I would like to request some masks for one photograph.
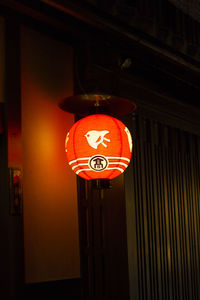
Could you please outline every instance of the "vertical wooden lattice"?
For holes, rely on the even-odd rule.
[[[101,190],[95,189],[90,181],[79,180],[79,213],[80,235],[81,257],[81,273],[83,285],[82,294],[82,299],[86,300],[129,300],[128,271],[127,246],[126,241],[126,215],[123,182],[123,176],[112,179],[112,188],[107,190]]]
[[[137,244],[138,282],[139,300],[145,300],[150,299],[154,300],[158,299],[167,300],[182,299],[186,300],[195,299],[200,299],[200,241],[199,243],[200,220],[200,137],[194,135],[143,117],[143,115],[136,118],[135,127],[136,135],[133,172],[134,182],[135,215],[136,221]]]
[[[83,197],[80,201],[79,205],[80,213],[80,232],[81,255],[82,269],[81,271],[83,279],[83,299],[104,299],[105,291],[105,275],[104,271],[105,265],[104,241],[105,243],[104,234],[104,213],[103,196],[102,192],[97,190],[92,190],[91,183],[80,179],[79,184],[79,189],[81,190]]]

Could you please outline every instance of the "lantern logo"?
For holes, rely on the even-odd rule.
[[[92,157],[89,162],[89,167],[95,171],[101,171],[106,169],[108,164],[108,162],[106,158],[104,156],[100,155],[96,155]]]
[[[97,149],[100,144],[102,144],[104,147],[108,147],[107,146],[104,142],[105,141],[110,142],[110,139],[109,139],[104,136],[110,132],[107,130],[100,131],[94,130],[90,130],[92,131],[89,131],[84,135],[86,138],[88,142],[88,143],[92,148]]]

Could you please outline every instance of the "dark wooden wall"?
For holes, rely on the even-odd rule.
[[[126,233],[126,216],[123,175],[112,180],[112,188],[105,190],[99,190],[93,187],[92,182],[79,179],[79,211],[81,260],[82,290],[83,299],[104,300],[129,300],[128,267]]]
[[[138,300],[157,299],[184,299],[200,299],[200,245],[199,240],[200,220],[200,137],[191,133],[170,126],[158,121],[154,118],[147,117],[144,113],[139,113],[133,121],[134,149],[133,159],[134,161],[131,171],[133,175],[133,184],[129,190],[133,192],[134,209],[135,227],[133,231],[136,235],[136,245],[137,249],[135,258],[129,254],[129,263],[134,260],[134,265],[137,266],[137,287],[136,282],[130,281],[130,285],[134,286],[133,292],[137,297],[131,296]],[[128,226],[133,226],[129,221]]]
[[[140,109],[129,124],[129,128],[132,132],[134,143],[133,161],[125,178],[125,188],[129,191],[124,194],[123,177],[115,180],[111,190],[102,192],[92,189],[91,183],[79,182],[79,197],[81,253],[83,284],[83,293],[84,299],[101,299],[172,300],[179,299],[183,300],[200,299],[200,245],[199,241],[200,223],[200,203],[199,199],[200,185],[200,136],[194,134],[181,128],[172,126],[163,121],[159,120]],[[126,204],[124,197],[126,193]]]
[[[199,35],[200,31],[200,23],[189,15],[179,9],[168,0],[158,1],[160,0],[114,0],[110,1],[88,0],[84,0],[87,9],[92,11],[94,8],[98,9],[99,13],[105,13],[109,15],[113,22],[117,21],[121,21],[121,25],[127,24],[132,28],[132,32],[138,30],[160,41],[185,55],[189,55],[193,59],[200,61],[199,51],[200,41]],[[58,0],[54,2],[63,2]],[[83,2],[79,0],[80,5]]]
[[[154,70],[148,73],[141,67],[137,70],[135,63],[132,73],[119,72],[115,69],[109,71],[109,67],[101,68],[100,59],[94,58],[96,65],[85,63],[82,83],[85,90],[90,91],[98,90],[110,93],[114,91],[118,95],[132,99],[137,105],[136,116],[128,117],[127,124],[133,135],[134,149],[132,164],[125,173],[125,191],[115,193],[116,185],[110,197],[111,202],[127,214],[119,214],[118,218],[112,217],[113,207],[107,205],[107,198],[100,198],[92,192],[87,200],[85,187],[80,186],[80,199],[79,206],[82,211],[80,215],[80,229],[82,261],[82,274],[84,282],[84,287],[93,285],[96,279],[93,268],[95,269],[99,277],[102,270],[102,260],[92,261],[93,257],[102,253],[98,247],[87,248],[83,246],[86,238],[83,228],[89,228],[90,233],[94,229],[93,235],[98,239],[101,235],[101,231],[97,225],[101,211],[100,202],[105,212],[110,215],[104,228],[106,235],[111,225],[115,234],[108,241],[106,245],[109,249],[110,255],[104,247],[104,275],[110,288],[105,294],[101,294],[102,290],[99,285],[96,291],[99,294],[93,294],[94,289],[85,294],[86,299],[122,299],[138,300],[155,299],[161,300],[188,299],[199,299],[200,295],[199,287],[200,283],[199,263],[200,247],[198,242],[199,222],[199,202],[200,174],[199,155],[200,145],[199,114],[198,109],[182,102],[184,90],[180,89],[174,78],[162,80],[162,75]],[[122,229],[118,243],[118,249],[121,253],[121,257],[116,255],[116,242],[115,237],[118,232],[119,223]],[[105,52],[99,56],[103,60],[115,57],[116,53],[114,50],[112,56]],[[120,285],[116,279],[115,274],[120,274],[121,278],[124,277],[124,282]],[[83,212],[83,206],[90,213],[86,216]],[[172,87],[172,83],[177,88],[175,93]],[[115,269],[117,260],[119,262],[118,269]],[[94,53],[99,54],[100,48]],[[78,88],[80,83],[75,80]],[[196,94],[192,99],[197,100]],[[189,96],[193,93],[184,93]],[[108,273],[113,268],[114,272]],[[98,284],[102,282],[98,278]],[[114,259],[110,260],[112,254]]]

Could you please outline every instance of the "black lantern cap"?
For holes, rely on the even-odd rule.
[[[127,99],[115,96],[110,95],[94,94],[87,94],[83,95],[76,95],[65,98],[59,103],[59,107],[63,110],[72,113],[83,116],[89,115],[95,113],[105,113],[114,116],[119,116],[129,114],[133,112],[136,108],[136,106],[134,103]]]

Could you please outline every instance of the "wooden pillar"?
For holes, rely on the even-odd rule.
[[[79,211],[80,233],[81,259],[81,270],[83,281],[83,299],[108,300],[129,299],[128,261],[127,256],[126,225],[126,212],[123,175],[112,180],[112,187],[106,190],[96,189],[92,186],[91,182],[79,179]]]
[[[3,181],[2,187],[3,203],[4,209],[2,213],[3,226],[3,233],[5,241],[4,254],[4,262],[7,278],[4,278],[5,286],[6,299],[21,299],[23,294],[24,276],[24,259],[23,226],[22,199],[14,197],[15,190],[13,179],[10,178],[10,174],[14,169],[18,169],[21,173],[22,166],[21,163],[21,108],[20,85],[20,28],[13,18],[7,17],[5,24],[5,100],[4,123],[4,133],[2,139],[2,152],[1,159],[2,167],[1,169]]]

